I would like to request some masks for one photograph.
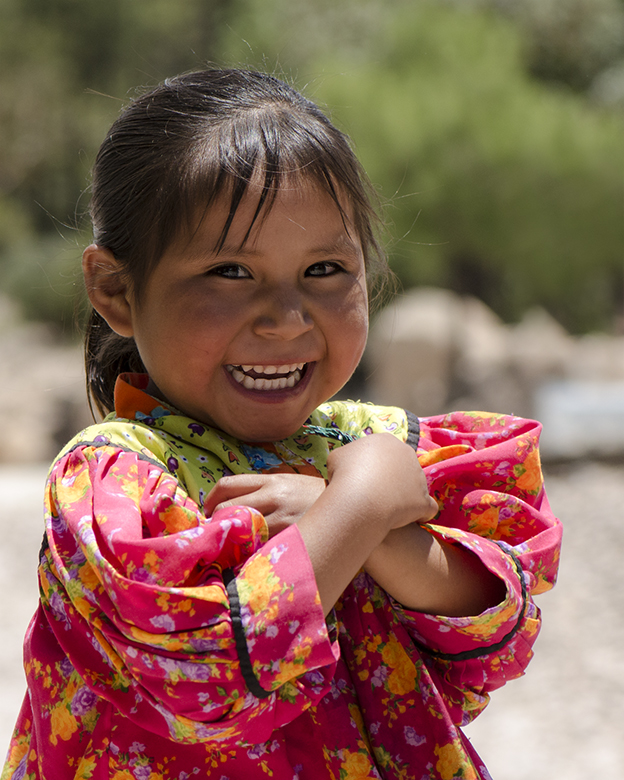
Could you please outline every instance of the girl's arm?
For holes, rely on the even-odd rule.
[[[208,499],[206,512],[241,504],[252,506],[264,514],[273,535],[293,523],[297,523],[311,558],[324,610],[326,615],[362,565],[388,593],[408,608],[436,614],[459,615],[478,614],[504,598],[505,586],[467,550],[435,538],[417,523],[433,518],[439,507],[429,496],[423,473],[413,450],[390,434],[373,434],[333,451],[328,460],[330,483],[326,490],[323,479],[289,474],[259,475],[238,475],[220,480]]]
[[[458,617],[476,615],[501,602],[505,597],[506,590],[503,581],[490,572],[476,556],[464,547],[438,539],[416,522],[402,528],[392,530],[375,549],[366,561],[364,568],[386,592],[408,609],[432,614]]]

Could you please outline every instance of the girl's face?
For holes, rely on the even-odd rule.
[[[240,248],[256,209],[258,191],[251,188],[235,215],[223,249],[217,254],[215,249],[230,206],[225,199],[211,207],[190,239],[181,239],[166,251],[149,280],[139,302],[127,295],[133,336],[157,394],[188,415],[246,441],[281,440],[298,430],[312,411],[338,391],[351,376],[361,357],[367,337],[368,315],[365,267],[361,244],[352,228],[348,231],[332,198],[321,190],[304,184],[281,189],[269,214],[257,220],[245,244]]]

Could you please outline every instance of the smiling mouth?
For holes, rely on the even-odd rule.
[[[307,368],[308,363],[296,363],[298,364],[274,365],[226,365],[226,370],[230,373],[234,380],[249,390],[270,391],[282,390],[295,387],[299,383]]]

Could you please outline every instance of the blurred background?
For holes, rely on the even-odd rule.
[[[140,89],[205,64],[256,67],[286,79],[326,109],[336,123],[348,133],[385,206],[386,246],[402,292],[374,319],[366,358],[346,391],[351,396],[400,405],[426,416],[454,408],[481,408],[536,417],[544,423],[544,458],[553,507],[567,525],[560,585],[540,601],[547,619],[530,675],[505,689],[469,732],[497,780],[551,780],[617,776],[623,763],[624,689],[621,672],[623,639],[624,465],[624,0],[181,0],[0,0],[0,402],[4,411],[0,450],[0,523],[6,544],[1,546],[0,753],[7,742],[24,686],[20,669],[21,637],[36,602],[35,566],[41,530],[41,494],[46,462],[90,417],[86,404],[79,341],[85,307],[80,268],[81,251],[90,240],[88,220],[89,170],[101,140],[122,106]]]

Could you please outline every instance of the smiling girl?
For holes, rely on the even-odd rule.
[[[539,628],[539,613],[530,597],[554,583],[561,530],[545,501],[537,453],[539,424],[513,417],[463,412],[424,420],[398,408],[328,400],[342,388],[358,364],[366,343],[369,293],[385,270],[367,180],[346,139],[315,105],[272,76],[239,70],[209,70],[174,78],[129,104],[111,129],[95,161],[92,203],[94,241],[83,253],[83,271],[93,309],[85,341],[88,390],[105,420],[83,431],[64,448],[51,468],[46,493],[46,535],[40,558],[41,603],[26,635],[25,656],[28,690],[1,778],[157,780],[186,778],[308,780],[488,778],[487,771],[460,729],[488,704],[488,692],[523,673]]]

